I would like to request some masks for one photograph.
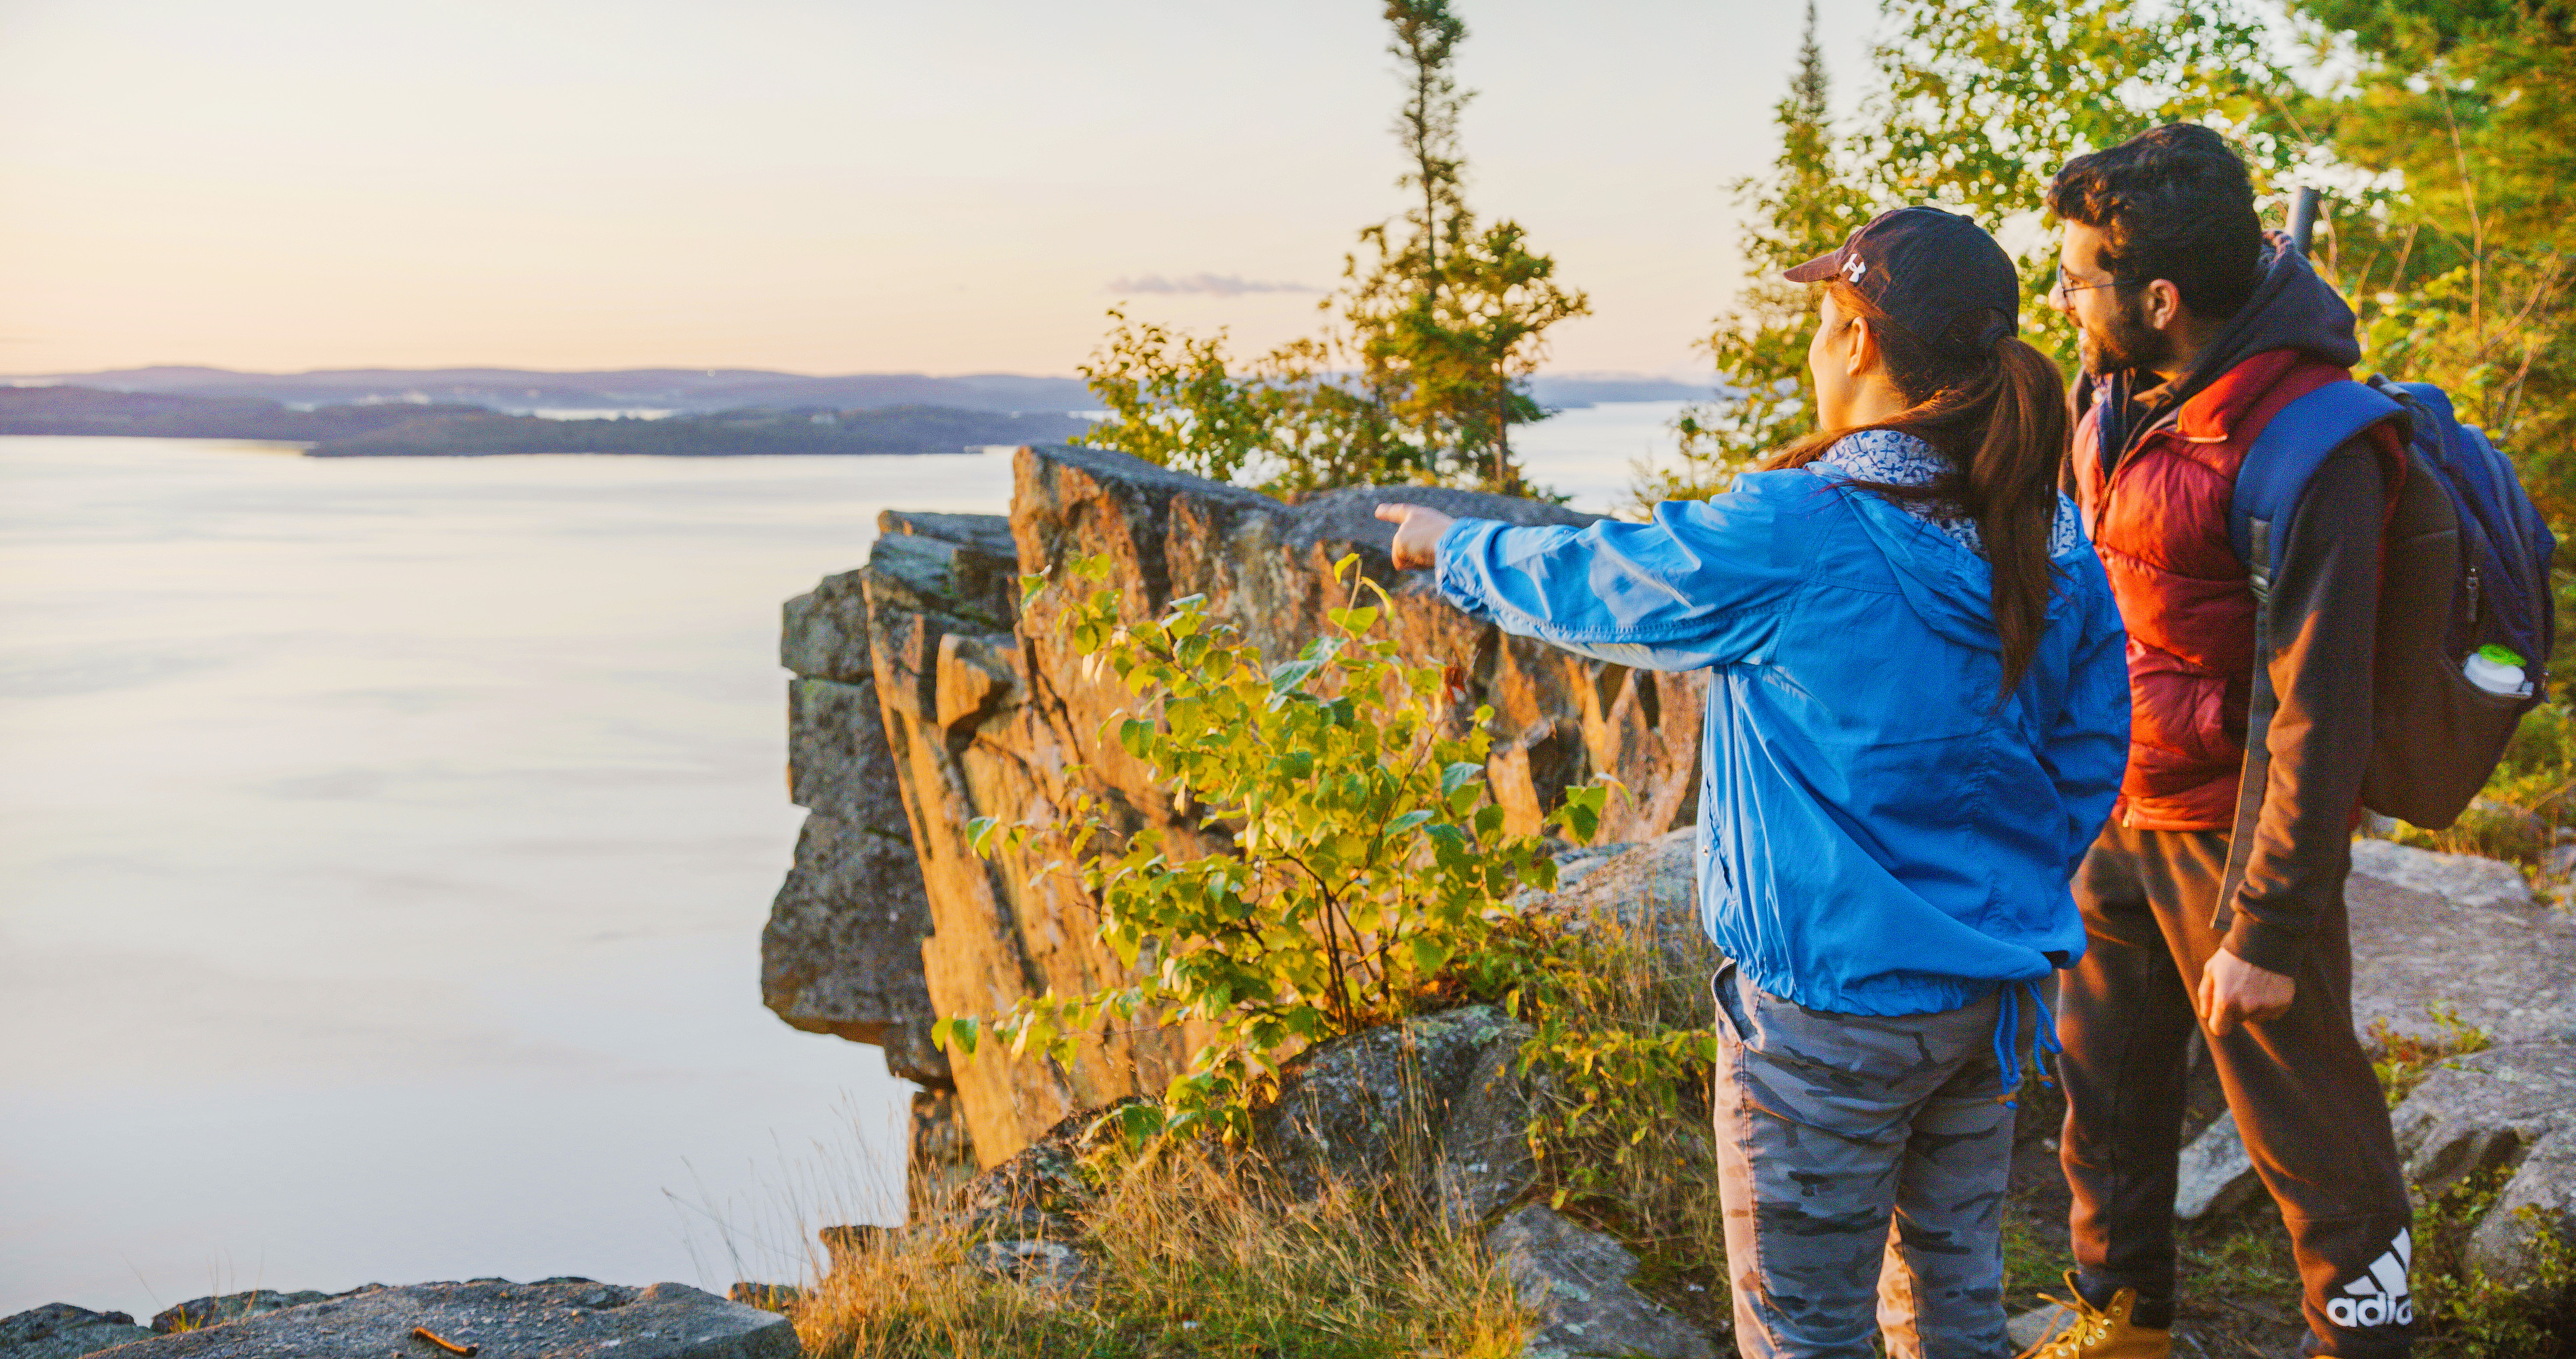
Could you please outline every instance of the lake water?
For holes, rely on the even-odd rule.
[[[210,1291],[577,1274],[627,1283],[796,1278],[816,1225],[901,1218],[899,1122],[907,1093],[871,1048],[789,1030],[759,1004],[758,937],[802,816],[783,796],[783,676],[774,663],[779,601],[864,560],[879,508],[1000,512],[1009,489],[1006,455],[905,458],[306,460],[271,446],[176,440],[0,438],[0,1315],[54,1300],[142,1315]],[[1532,476],[1599,510],[1620,498],[1632,459],[1656,453],[1675,403],[1628,403],[1570,412],[1521,436]]]

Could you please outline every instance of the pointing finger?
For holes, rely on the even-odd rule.
[[[1415,507],[1408,505],[1389,503],[1381,503],[1375,507],[1374,515],[1378,520],[1401,524],[1409,517]]]

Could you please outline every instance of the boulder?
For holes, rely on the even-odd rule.
[[[2463,855],[2443,855],[2382,842],[2355,843],[2354,874],[2347,888],[2354,972],[2354,1022],[2364,1036],[2381,1020],[2394,1031],[2431,1039],[2443,1036],[2430,1011],[2448,1006],[2461,1022],[2484,1030],[2496,1045],[2576,1035],[2576,921],[2535,901],[2515,865]]]
[[[1001,1241],[977,1241],[967,1248],[968,1265],[985,1273],[1012,1280],[1034,1288],[1082,1296],[1088,1293],[1093,1270],[1089,1258],[1078,1246],[1044,1238]]]
[[[755,1307],[765,1311],[788,1313],[804,1299],[804,1290],[798,1286],[737,1280],[726,1294],[729,1301]]]
[[[2223,1114],[2186,1147],[2180,1155],[2175,1215],[2183,1221],[2196,1221],[2205,1216],[2230,1212],[2251,1200],[2264,1189],[2245,1148],[2232,1110]]]
[[[1490,1006],[1473,1006],[1335,1038],[1291,1060],[1282,1071],[1279,1099],[1254,1115],[1253,1145],[1269,1159],[1293,1194],[1310,1196],[1328,1181],[1418,1187],[1454,1221],[1472,1226],[1509,1204],[1535,1181],[1538,1169],[1525,1138],[1538,1090],[1519,1071],[1519,1050],[1532,1031]]]
[[[2365,838],[2353,842],[2352,873],[2472,907],[2532,906],[2534,897],[2519,869],[2511,863],[2475,855],[2443,853],[2415,848],[2386,840]]]
[[[783,607],[779,665],[795,675],[854,684],[873,680],[873,668],[865,629],[864,588],[860,570],[825,577],[812,592],[788,600]]]
[[[1628,931],[1659,951],[1667,974],[1705,979],[1724,962],[1700,922],[1696,881],[1697,831],[1686,826],[1642,843],[1605,845],[1573,851],[1559,858],[1557,889],[1550,894],[1526,896],[1520,904],[1532,912],[1577,929],[1615,928]]]
[[[1651,1356],[1655,1359],[1716,1359],[1716,1347],[1697,1329],[1635,1289],[1631,1281],[1639,1266],[1637,1258],[1611,1237],[1585,1228],[1542,1205],[1531,1204],[1509,1213],[1486,1234],[1484,1246],[1513,1278],[1523,1304],[1537,1314],[1537,1324],[1523,1352],[1527,1359],[1568,1359],[1572,1356]]]
[[[0,1319],[0,1359],[71,1359],[153,1336],[153,1330],[136,1325],[132,1316],[122,1312],[99,1313],[58,1301]]]
[[[137,1359],[341,1359],[361,1355],[434,1355],[436,1348],[413,1337],[414,1327],[507,1359],[568,1359],[612,1351],[622,1359],[789,1359],[802,1349],[788,1318],[671,1282],[638,1289],[578,1281],[514,1284],[498,1279],[374,1289],[143,1340],[119,1352]]]
[[[2510,1168],[2510,1177],[2496,1201],[2471,1231],[2465,1262],[2519,1292],[2541,1285],[2535,1249],[2540,1232],[2553,1231],[2565,1242],[2576,1245],[2576,1039],[2519,1043],[2446,1060],[2393,1112],[2392,1121],[2409,1180],[2435,1193],[2470,1175]]]
[[[920,941],[929,912],[909,835],[891,834],[815,812],[800,829],[794,866],[774,901],[762,938],[762,989],[767,1006],[795,1028],[879,1045],[891,1073],[939,1090],[949,1083],[947,1059],[929,1041],[932,1016],[922,974]]]

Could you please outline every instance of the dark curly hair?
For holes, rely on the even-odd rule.
[[[2099,258],[2125,295],[2160,277],[2174,284],[2189,311],[2210,319],[2232,316],[2252,294],[2258,278],[2262,236],[2246,165],[2221,135],[2198,124],[2172,124],[2153,129],[2115,147],[2073,158],[2056,174],[2047,193],[2048,208],[2060,218],[2100,229],[2107,238]]]

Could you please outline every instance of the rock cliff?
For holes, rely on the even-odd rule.
[[[1503,634],[1448,607],[1427,572],[1395,572],[1387,555],[1392,529],[1371,517],[1385,491],[1355,487],[1289,503],[1096,449],[1021,448],[1008,517],[886,513],[868,563],[789,603],[783,659],[791,672],[791,793],[812,815],[764,940],[764,996],[789,1023],[884,1046],[890,1068],[936,1091],[950,1090],[977,1162],[996,1165],[1068,1114],[1133,1093],[1160,1093],[1194,1041],[1187,1031],[1104,1031],[1066,1068],[994,1054],[947,1063],[926,1042],[935,1015],[1000,1013],[1023,995],[1093,991],[1119,980],[1119,964],[1093,941],[1088,906],[1044,834],[1071,796],[1093,795],[1131,826],[1159,825],[1185,844],[1198,834],[1101,726],[1133,700],[1113,679],[1090,673],[1058,624],[1063,601],[1042,593],[1022,603],[1016,581],[1087,556],[1106,556],[1131,617],[1197,594],[1274,658],[1286,658],[1325,628],[1324,612],[1348,598],[1330,564],[1351,553],[1396,602],[1387,625],[1409,653],[1462,666],[1472,697],[1496,709],[1491,782],[1513,825],[1532,829],[1565,788],[1608,772],[1623,782],[1602,831],[1609,840],[1648,840],[1693,816],[1704,681],[1593,662]],[[1551,505],[1453,490],[1406,488],[1396,495],[1448,511],[1527,524],[1583,524],[1593,518]],[[968,824],[979,816],[1042,827],[1028,854],[987,863],[973,852]]]

